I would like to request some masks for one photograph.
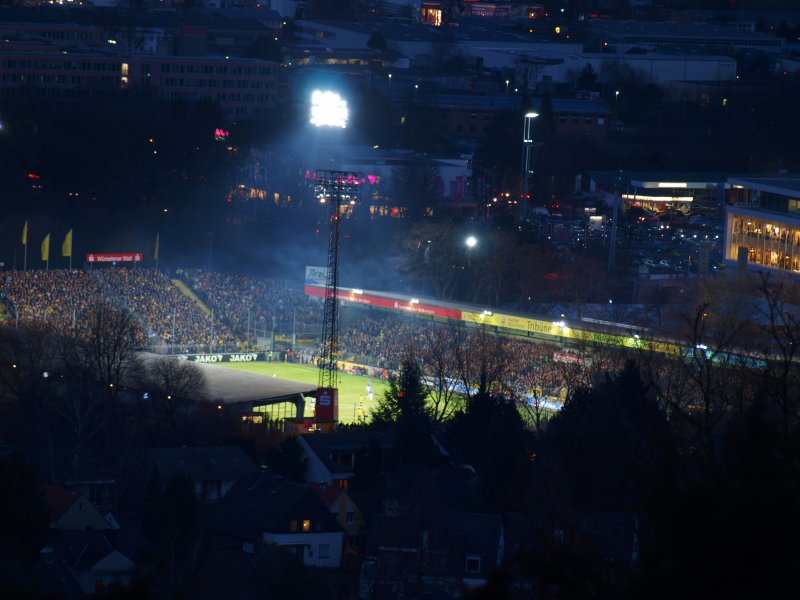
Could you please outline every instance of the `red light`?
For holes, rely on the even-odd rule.
[[[30,179],[39,179],[41,178],[40,175],[30,172],[28,173],[27,174],[27,178]]]

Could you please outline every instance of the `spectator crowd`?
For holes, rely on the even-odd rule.
[[[233,273],[220,273],[199,269],[182,269],[175,273],[182,283],[175,283],[165,272],[146,268],[100,268],[92,270],[11,271],[6,273],[0,286],[0,299],[11,324],[27,325],[44,322],[65,332],[79,328],[83,311],[96,302],[110,302],[131,312],[141,329],[143,345],[171,353],[197,353],[252,349],[260,325],[262,332],[292,329],[312,331],[314,342],[289,348],[286,357],[293,362],[313,363],[318,351],[316,344],[322,328],[323,299],[304,295],[302,283]],[[349,317],[339,330],[339,359],[383,371],[396,372],[409,344],[418,349],[424,348],[435,323],[386,313],[377,318],[371,316]],[[514,396],[565,397],[565,381],[572,378],[570,371],[585,373],[584,358],[556,353],[551,345],[509,338],[505,355],[515,358],[505,366]]]
[[[221,273],[194,268],[190,269],[180,269],[175,273],[195,294],[213,310],[216,315],[243,339],[253,340],[256,332],[277,331],[294,331],[298,332],[313,331],[315,335],[319,335],[321,328],[323,305],[322,299],[305,295],[302,284],[285,280],[229,272]]]
[[[11,325],[28,326],[40,323],[46,323],[62,331],[73,331],[80,320],[83,311],[93,304],[107,299],[99,284],[87,271],[75,270],[50,270],[46,271],[29,270],[4,272],[0,286],[0,292],[7,301]]]

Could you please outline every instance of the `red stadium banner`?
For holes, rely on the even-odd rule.
[[[141,262],[143,258],[143,253],[135,253],[113,254],[104,253],[98,254],[86,254],[86,262],[91,263],[114,262]]]
[[[408,312],[416,314],[461,320],[462,316],[462,310],[422,304],[417,301],[398,298],[385,298],[362,293],[357,293],[344,289],[340,289],[337,296],[339,300],[354,303]],[[305,285],[305,293],[309,295],[325,297],[325,288],[320,286]]]

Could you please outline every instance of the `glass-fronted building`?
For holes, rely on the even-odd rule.
[[[723,252],[726,263],[743,269],[772,271],[800,276],[800,178],[783,175],[774,177],[732,178],[728,181],[737,192],[735,203],[726,207],[725,238]]]

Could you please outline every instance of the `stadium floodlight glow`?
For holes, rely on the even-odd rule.
[[[327,126],[345,128],[347,124],[349,113],[346,101],[337,93],[329,91],[325,91],[315,90],[311,96],[311,102],[310,123],[318,127]]]

